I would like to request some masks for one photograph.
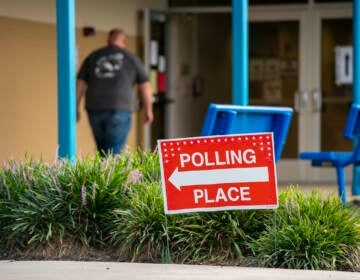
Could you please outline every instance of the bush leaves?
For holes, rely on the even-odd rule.
[[[280,207],[276,210],[258,210],[213,212],[170,215],[164,215],[158,154],[137,150],[124,152],[116,156],[109,155],[105,158],[98,156],[78,159],[73,163],[65,159],[57,160],[50,164],[27,157],[24,161],[7,161],[0,169],[0,252],[11,252],[18,255],[32,248],[52,248],[54,244],[72,243],[74,248],[86,248],[90,252],[101,250],[114,259],[130,261],[225,264],[248,265],[304,269],[360,270],[360,216],[358,207],[345,207],[336,195],[324,196],[318,189],[307,196],[296,187],[291,186],[279,196]]]

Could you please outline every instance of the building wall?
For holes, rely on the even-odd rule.
[[[54,158],[57,148],[57,60],[55,16],[56,12],[56,0],[0,0],[0,60],[3,64],[0,68],[0,160],[6,160],[10,158],[22,158],[26,154],[36,157],[41,157],[47,160]],[[77,60],[77,67],[91,51],[105,44],[107,31],[114,27],[122,27],[128,32],[128,48],[134,52],[138,52],[139,35],[137,31],[138,25],[137,15],[140,10],[146,7],[158,9],[165,8],[165,0],[127,0],[123,1],[111,0],[76,0],[76,22],[78,27],[76,34]],[[83,110],[81,119],[77,126],[77,154],[86,155],[94,154],[95,146],[86,115]],[[138,142],[137,135],[137,117],[138,113],[134,113],[134,124],[128,139],[128,146],[136,146]],[[96,28],[96,36],[88,37],[82,37],[81,27],[85,25],[90,25]]]
[[[101,30],[108,30],[114,27],[122,26],[128,33],[134,35],[136,34],[137,16],[137,12],[142,9],[147,8],[162,10],[166,7],[166,0],[74,0],[76,7],[76,25],[80,27],[86,25],[92,25]],[[56,23],[56,0],[0,0],[0,16],[50,23]]]

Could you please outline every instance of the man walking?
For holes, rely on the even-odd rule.
[[[125,48],[126,44],[126,33],[121,29],[116,28],[110,31],[108,35],[108,45],[92,52],[84,61],[77,75],[77,120],[80,120],[79,105],[81,99],[85,92],[85,107],[88,114],[89,120],[96,143],[98,151],[103,155],[110,153],[116,154],[120,153],[124,146],[131,127],[132,119],[132,113],[134,106],[134,94],[133,89],[135,84],[139,85],[145,109],[145,123],[151,123],[153,120],[152,97],[152,91],[148,76],[139,58]]]

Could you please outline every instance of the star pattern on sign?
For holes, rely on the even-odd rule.
[[[259,135],[247,136],[226,136],[204,137],[201,139],[193,139],[189,138],[185,139],[167,140],[161,143],[161,149],[165,159],[166,157],[165,163],[169,163],[169,159],[173,158],[176,154],[176,152],[180,152],[184,146],[189,146],[189,144],[192,146],[212,143],[216,143],[218,144],[230,142],[233,143],[241,142],[245,141],[246,142],[250,141],[250,144],[254,150],[260,152],[269,157],[273,156],[272,150],[273,150],[272,142],[272,138],[270,134],[257,134]]]

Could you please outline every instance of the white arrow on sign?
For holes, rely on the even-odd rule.
[[[218,184],[233,183],[256,182],[268,182],[269,180],[268,167],[254,167],[250,168],[239,168],[217,169],[209,170],[187,171],[181,171],[179,172],[177,167],[168,180],[180,191],[181,187],[196,185],[203,185]]]

